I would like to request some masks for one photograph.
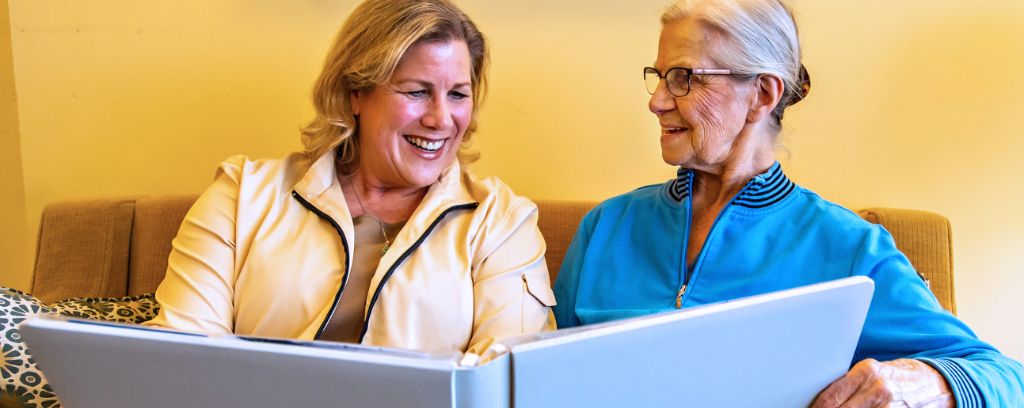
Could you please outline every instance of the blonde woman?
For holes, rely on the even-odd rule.
[[[488,360],[501,351],[495,343],[504,337],[554,328],[550,308],[554,303],[544,259],[545,246],[537,226],[537,207],[496,179],[477,179],[461,167],[467,156],[461,147],[471,138],[485,89],[488,54],[483,36],[464,13],[446,0],[368,0],[357,7],[338,33],[313,92],[317,117],[302,131],[306,151],[275,160],[229,159],[220,166],[215,181],[190,210],[174,242],[166,277],[155,293],[162,310],[150,324],[207,333],[225,333],[349,342],[412,349],[438,353],[463,352]]]

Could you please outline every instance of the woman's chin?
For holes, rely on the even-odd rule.
[[[683,166],[694,157],[692,152],[684,152],[673,149],[665,149],[663,145],[662,152],[662,157],[664,162],[669,165],[678,167]]]
[[[402,162],[398,164],[401,179],[410,187],[427,187],[436,182],[444,170],[449,167],[456,157],[453,152],[448,151],[448,145],[443,148],[435,152],[430,152],[421,150],[414,147],[407,147],[408,151],[403,153]]]
[[[407,188],[426,188],[437,182],[445,169],[451,163],[439,161],[434,161],[427,163],[420,163],[419,165],[407,166],[404,169],[400,170],[401,174],[400,178]]]

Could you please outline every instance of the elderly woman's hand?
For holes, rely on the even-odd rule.
[[[954,407],[955,403],[952,393],[944,377],[928,364],[913,359],[900,359],[884,363],[873,359],[867,359],[859,362],[845,375],[821,392],[811,408],[852,407]]]

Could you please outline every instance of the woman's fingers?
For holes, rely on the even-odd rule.
[[[952,394],[944,378],[932,367],[917,360],[903,359],[883,363],[873,359],[867,359],[858,363],[845,375],[831,384],[821,392],[811,408],[893,407],[921,406],[940,407],[953,405]]]
[[[832,383],[821,392],[811,408],[829,408],[853,406],[848,404],[853,402],[866,403],[865,396],[875,393],[864,389],[878,386],[878,367],[881,363],[873,359],[866,359],[858,363],[846,374]],[[858,405],[862,406],[875,406],[873,405]]]

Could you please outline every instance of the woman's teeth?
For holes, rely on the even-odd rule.
[[[664,131],[664,133],[668,134],[672,134],[681,132],[685,130],[685,128],[665,128]]]
[[[439,150],[444,144],[445,140],[440,140],[432,141],[412,136],[404,136],[405,140],[411,144],[423,150],[430,152],[435,152]]]

